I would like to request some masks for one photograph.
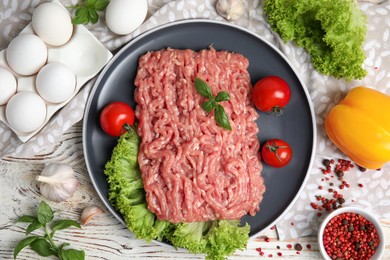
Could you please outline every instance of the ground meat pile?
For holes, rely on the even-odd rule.
[[[259,155],[258,127],[255,122],[258,116],[250,101],[251,85],[248,70],[248,60],[242,55],[225,51],[218,51],[211,48],[197,52],[190,50],[167,49],[145,53],[139,60],[139,66],[135,82],[136,115],[139,121],[138,132],[142,139],[138,160],[141,171],[149,209],[160,219],[169,221],[173,223],[207,221],[217,219],[239,219],[247,213],[254,215],[259,209],[265,188],[261,174],[262,167]],[[230,121],[232,131],[226,130],[218,126],[214,118],[214,112],[207,114],[200,106],[206,99],[197,92],[194,86],[196,76],[209,84],[214,95],[223,90],[230,94],[230,100],[221,102]]]

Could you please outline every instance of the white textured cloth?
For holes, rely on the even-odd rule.
[[[320,74],[313,69],[310,58],[304,50],[293,43],[283,43],[278,35],[271,30],[264,17],[261,6],[263,1],[253,0],[245,1],[246,12],[236,23],[258,34],[281,50],[288,58],[308,88],[314,107],[318,130],[317,137],[317,147],[314,165],[310,173],[310,177],[299,198],[284,216],[277,224],[277,228],[280,239],[296,238],[300,236],[314,235],[323,216],[317,216],[318,211],[313,210],[309,203],[314,202],[316,195],[328,196],[328,182],[321,181],[323,175],[320,170],[323,158],[345,158],[327,137],[324,130],[323,123],[326,114],[351,88],[360,85],[369,86],[386,93],[390,95],[390,1],[388,0],[378,5],[371,3],[360,3],[360,7],[366,14],[368,18],[368,27],[367,38],[364,46],[367,56],[364,66],[368,73],[364,80],[347,82]],[[120,37],[110,33],[105,25],[103,15],[98,24],[86,26],[107,49],[113,50],[123,45],[141,33],[156,26],[177,20],[196,18],[204,18],[222,20],[215,10],[215,1],[211,0],[149,0],[149,12],[147,20],[132,34]],[[90,80],[81,90],[64,108],[59,111],[37,135],[25,143],[20,142],[14,133],[4,124],[0,122],[0,158],[7,156],[28,157],[55,146],[57,138],[65,132],[74,124],[82,119],[85,105],[94,81]],[[341,192],[346,200],[345,205],[361,206],[369,209],[378,217],[390,218],[390,164],[377,171],[359,172],[356,168],[350,171],[345,177],[352,187]],[[0,0],[0,50],[6,48],[8,44],[31,20],[31,14],[38,5],[47,1],[39,0]],[[60,3],[66,6],[76,4],[76,0],[64,0]],[[359,188],[357,183],[362,183],[365,188]],[[325,188],[321,191],[317,188],[321,185]]]

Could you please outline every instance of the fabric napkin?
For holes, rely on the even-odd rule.
[[[286,211],[276,224],[278,233],[281,240],[316,234],[320,221],[326,215],[325,211],[321,216],[310,206],[310,202],[315,202],[318,195],[329,196],[330,181],[321,181],[324,176],[320,169],[324,158],[345,158],[335,146],[327,139],[323,126],[323,120],[328,111],[353,87],[360,85],[370,86],[390,95],[390,0],[377,5],[372,3],[359,3],[360,7],[366,14],[368,18],[368,30],[366,42],[364,46],[367,56],[364,66],[368,73],[362,81],[353,81],[337,80],[331,77],[320,74],[313,69],[309,56],[303,49],[290,42],[284,43],[277,34],[271,30],[263,15],[262,7],[263,1],[255,0],[247,0],[245,4],[245,14],[235,24],[242,26],[256,33],[281,50],[293,65],[296,71],[306,85],[313,103],[317,124],[317,143],[315,160],[305,187],[295,202]],[[97,24],[86,26],[108,50],[114,50],[122,46],[135,37],[148,30],[162,24],[184,19],[202,18],[223,20],[215,10],[215,0],[149,0],[149,10],[147,20],[134,32],[125,36],[118,36],[109,32],[104,22],[104,15]],[[20,142],[14,133],[2,123],[0,123],[0,159],[7,156],[20,157],[29,157],[55,147],[57,139],[71,127],[82,119],[86,102],[94,82],[93,78],[65,107],[60,110],[38,134],[25,143]],[[344,176],[351,188],[340,191],[346,200],[345,205],[353,205],[367,208],[379,218],[390,218],[390,178],[388,174],[390,166],[385,166],[381,170],[361,172],[355,167]],[[46,1],[41,0],[27,1],[19,1],[13,0],[0,2],[0,49],[6,48],[8,44],[31,20],[31,15],[35,7]],[[78,1],[62,0],[64,6],[74,5]],[[319,190],[319,186],[323,186],[324,190]]]

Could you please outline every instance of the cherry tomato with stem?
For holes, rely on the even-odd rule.
[[[264,162],[273,167],[279,168],[282,167],[286,166],[290,161],[293,153],[291,147],[286,141],[279,139],[270,139],[264,143],[261,149],[261,155]]]
[[[127,103],[116,101],[110,103],[103,108],[100,115],[100,124],[105,133],[109,134],[108,135],[117,137],[127,131],[129,127],[134,125],[135,117],[134,111]]]
[[[273,114],[278,115],[282,114],[283,108],[287,105],[290,100],[291,96],[291,91],[289,86],[287,82],[283,79],[277,76],[268,76],[259,80],[254,86],[252,92],[252,101],[259,110],[263,112],[268,112]]]

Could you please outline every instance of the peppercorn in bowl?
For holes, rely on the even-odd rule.
[[[352,207],[344,207],[336,210],[329,214],[322,222],[319,229],[318,236],[319,249],[324,259],[339,259],[337,260],[347,259],[372,260],[381,259],[384,250],[385,240],[384,242],[385,237],[380,223],[372,214],[360,208]]]

